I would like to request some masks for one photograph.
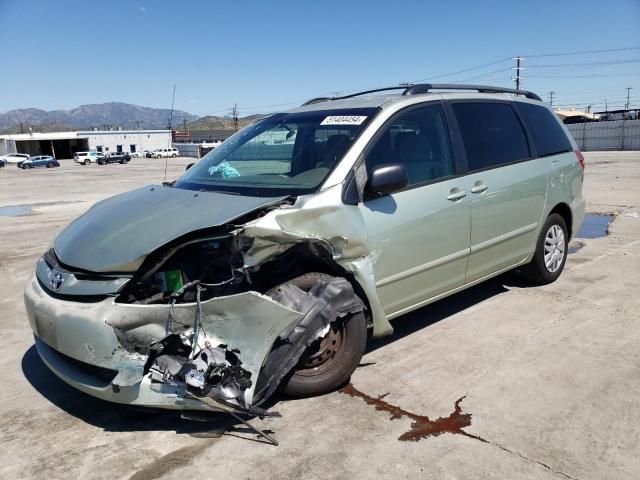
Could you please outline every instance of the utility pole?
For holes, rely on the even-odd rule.
[[[20,125],[20,131],[22,135],[24,132],[23,122],[21,120]]]
[[[187,132],[186,118],[184,116],[183,118],[183,131],[186,132]]]
[[[608,112],[608,101],[605,97],[604,106],[605,104],[605,112]]]
[[[626,88],[627,92],[627,97],[625,105],[625,110],[628,110],[630,106],[630,91],[632,88],[630,87],[628,87]]]
[[[550,91],[549,94],[549,102],[550,106],[553,106],[553,98],[555,93],[554,91]]]
[[[521,60],[525,60],[523,59],[525,58],[517,56],[519,57],[515,57],[512,59],[516,60],[516,64],[515,68],[516,74],[513,78],[515,81],[516,90],[520,90],[521,82],[522,77],[520,76],[521,66]]]
[[[233,127],[236,132],[238,131],[238,117],[239,113],[238,111],[237,104],[234,104],[234,106],[232,109],[231,114],[233,123]]]
[[[176,87],[174,83],[173,88],[173,92],[172,96],[171,109],[170,113],[168,129],[171,130],[172,128],[172,123],[174,106],[175,94]]]

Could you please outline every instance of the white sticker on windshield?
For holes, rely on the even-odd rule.
[[[367,116],[350,116],[346,115],[344,116],[327,116],[321,123],[321,125],[359,125],[363,123],[367,118]]]

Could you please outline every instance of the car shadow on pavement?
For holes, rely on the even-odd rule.
[[[397,318],[391,321],[394,331],[392,335],[380,338],[370,338],[365,354],[371,352],[432,325],[499,294],[507,292],[509,287],[525,288],[535,286],[513,271],[503,274],[474,286]]]

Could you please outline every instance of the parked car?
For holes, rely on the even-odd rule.
[[[151,157],[154,158],[166,158],[171,157],[176,158],[179,154],[179,152],[177,148],[165,148],[163,149],[157,149],[152,152]]]
[[[92,151],[84,152],[76,152],[74,155],[74,162],[79,164],[88,165],[92,163],[98,163],[98,160],[102,159],[106,155],[102,152]]]
[[[84,392],[109,401],[163,408],[245,412],[256,416],[277,388],[294,397],[321,394],[343,386],[362,358],[368,338],[392,334],[391,320],[514,268],[541,285],[556,281],[565,266],[570,238],[580,228],[586,206],[583,195],[584,159],[574,140],[550,108],[534,93],[487,86],[443,85],[415,85],[382,89],[383,96],[356,94],[348,97],[315,99],[298,108],[262,118],[198,161],[174,182],[148,186],[101,201],[64,229],[38,263],[24,294],[26,309],[40,357],[61,379]]]
[[[8,164],[17,164],[17,163],[27,159],[30,157],[28,154],[14,153],[10,153],[0,157],[0,161],[1,160],[5,161]]]
[[[130,155],[133,159],[134,158],[146,157],[146,155],[148,151],[147,150],[143,150],[141,151],[131,152]]]
[[[17,165],[19,168],[26,169],[41,167],[51,168],[60,166],[59,162],[53,157],[48,155],[40,155],[38,156],[34,156],[22,161],[18,162]]]
[[[113,152],[105,154],[101,159],[100,157],[97,161],[98,165],[104,165],[110,163],[118,163],[125,164],[129,162],[131,158],[129,153],[125,152]]]

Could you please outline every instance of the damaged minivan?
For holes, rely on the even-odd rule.
[[[364,353],[368,338],[392,334],[392,319],[516,267],[537,283],[553,283],[564,269],[568,242],[582,221],[585,205],[582,193],[584,160],[572,138],[550,109],[534,93],[485,86],[420,84],[369,91],[338,98],[316,98],[291,111],[269,115],[241,130],[188,169],[177,181],[147,186],[99,202],[65,228],[38,262],[25,291],[26,309],[40,357],[57,376],[83,392],[110,401],[140,406],[264,414],[264,403],[278,390],[293,396],[310,396],[332,391],[347,382]]]

